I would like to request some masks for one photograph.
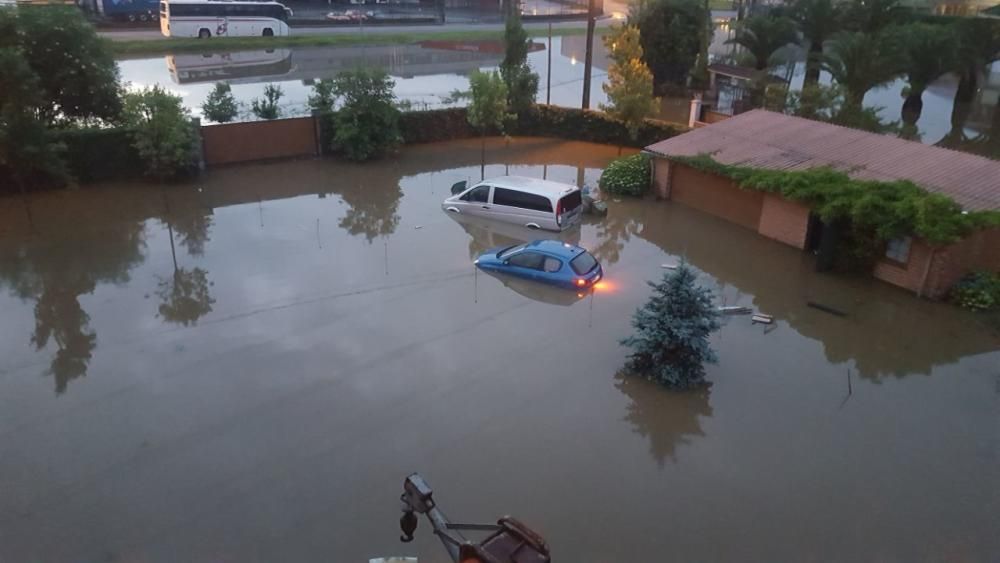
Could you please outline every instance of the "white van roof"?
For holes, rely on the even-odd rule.
[[[511,188],[528,193],[546,196],[560,196],[578,189],[578,187],[570,184],[520,176],[515,176],[511,175],[498,177],[487,179],[476,185],[485,184],[501,187]]]

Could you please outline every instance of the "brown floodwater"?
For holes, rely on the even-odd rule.
[[[592,249],[607,270],[606,286],[582,298],[473,272],[472,257],[486,248],[539,235],[520,228],[452,218],[439,209],[451,183],[480,176],[477,141],[406,147],[399,156],[365,166],[316,159],[216,169],[191,185],[110,184],[0,201],[0,562],[200,562],[355,561],[395,554],[445,560],[424,522],[413,544],[398,543],[400,481],[412,470],[423,473],[449,516],[483,522],[511,513],[545,534],[557,561],[920,562],[997,562],[1000,547],[1000,336],[982,317],[917,298],[874,280],[813,273],[812,257],[725,222],[665,201],[611,201],[609,215],[560,236]],[[746,305],[776,317],[774,326],[752,325],[748,316],[730,317],[712,340],[721,360],[708,368],[709,389],[678,394],[620,374],[631,314],[650,294],[645,283],[684,257],[725,305]],[[618,149],[581,143],[519,138],[491,142],[487,175],[513,173],[593,184]],[[809,306],[810,300],[844,312],[839,317]]]

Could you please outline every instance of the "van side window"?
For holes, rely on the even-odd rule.
[[[551,203],[547,197],[498,187],[494,191],[494,204],[546,212],[551,212],[552,208]]]
[[[487,203],[489,199],[490,186],[484,185],[475,188],[463,195],[460,199],[464,201],[472,202]]]
[[[534,252],[523,252],[511,257],[509,261],[511,265],[527,268],[539,270],[543,269],[544,256]]]

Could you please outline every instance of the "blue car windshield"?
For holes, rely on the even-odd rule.
[[[505,258],[523,249],[527,245],[523,244],[509,247],[501,251],[496,256],[501,259]]]

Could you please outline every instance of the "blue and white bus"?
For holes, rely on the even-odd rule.
[[[288,19],[292,14],[291,10],[281,3],[272,1],[186,0],[162,0],[160,4],[160,23],[162,35],[169,37],[188,37],[209,38],[215,36],[285,36],[289,34]]]

